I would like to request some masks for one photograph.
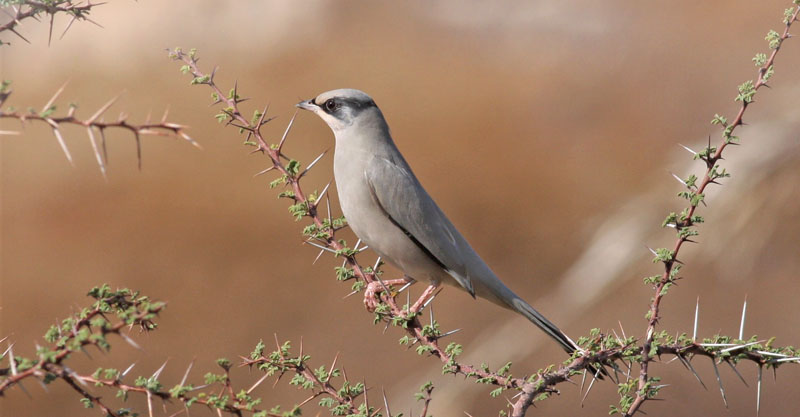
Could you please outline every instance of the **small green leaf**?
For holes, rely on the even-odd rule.
[[[292,177],[297,175],[300,169],[300,165],[299,161],[292,159],[291,159],[287,165],[286,170],[289,176],[293,176]]]
[[[774,75],[774,66],[771,65],[764,73],[762,77],[762,79],[765,83],[766,82]]]
[[[788,25],[789,24],[793,21],[794,9],[795,8],[787,8],[784,13],[784,16],[783,23]]]
[[[195,77],[193,78],[190,84],[193,85],[202,84],[206,84],[208,83],[210,79],[210,75],[203,75],[205,76]]]
[[[774,50],[779,48],[782,41],[780,36],[777,31],[771,30],[770,30],[766,36],[765,39],[767,42],[768,40],[769,48]]]
[[[723,126],[727,126],[727,118],[724,117],[717,114],[715,114],[713,120],[712,118],[711,124],[714,125],[719,124]]]
[[[735,101],[740,101],[746,103],[751,103],[756,92],[754,85],[752,80],[748,80],[738,86],[739,93],[735,99]]]

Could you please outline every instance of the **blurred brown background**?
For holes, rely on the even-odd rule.
[[[87,303],[86,289],[101,283],[135,288],[170,303],[156,332],[138,337],[144,353],[117,342],[110,354],[75,359],[74,368],[90,374],[97,365],[123,367],[135,361],[134,375],[149,375],[169,358],[163,379],[168,386],[178,382],[190,360],[198,359],[191,377],[198,382],[217,357],[247,354],[260,338],[302,339],[315,364],[329,363],[337,352],[350,378],[365,378],[376,401],[384,387],[395,412],[420,411],[411,394],[426,380],[434,380],[434,416],[494,416],[507,400],[489,398],[487,387],[440,375],[440,363],[397,346],[400,331],[373,325],[358,296],[342,300],[350,287],[335,281],[329,256],[311,266],[317,251],[301,244],[300,230],[264,177],[251,178],[267,164],[263,157],[249,155],[235,131],[215,123],[207,88],[192,87],[163,50],[171,46],[198,47],[204,68],[219,65],[218,81],[227,88],[237,79],[250,111],[267,103],[278,119],[267,127],[270,138],[278,138],[298,101],[336,87],[360,88],[373,96],[386,115],[397,143],[426,187],[482,256],[510,286],[576,338],[594,327],[641,335],[650,291],[640,279],[658,272],[646,248],[673,244],[673,233],[658,228],[665,214],[681,208],[671,171],[684,177],[701,169],[677,143],[700,149],[710,133],[716,143],[719,131],[707,123],[715,113],[733,116],[736,86],[755,74],[751,56],[766,49],[765,32],[780,27],[781,13],[790,1],[623,2],[544,1],[499,3],[450,1],[402,3],[145,0],[107,3],[91,14],[104,28],[77,22],[64,38],[47,46],[47,25],[29,21],[21,29],[32,45],[15,38],[0,50],[0,77],[14,81],[11,105],[40,108],[65,81],[70,81],[59,103],[77,102],[84,118],[114,95],[125,92],[109,114],[125,111],[136,122],[170,107],[170,120],[189,125],[203,152],[173,138],[145,137],[142,172],[137,171],[134,140],[122,132],[109,136],[110,179],[104,183],[82,129],[65,130],[77,167],[69,166],[48,128],[29,124],[21,136],[0,137],[2,156],[2,278],[0,282],[0,336],[15,342],[15,353],[32,352],[47,326]],[[699,244],[682,252],[685,280],[664,300],[663,329],[691,332],[694,303],[700,296],[700,336],[737,333],[742,301],[749,300],[745,335],[778,336],[777,344],[800,344],[798,291],[800,180],[800,41],[790,40],[778,58],[773,90],[761,90],[739,133],[745,145],[727,152],[728,185],[710,192]],[[453,340],[465,344],[465,360],[497,367],[511,359],[517,375],[563,360],[563,353],[520,317],[449,288],[435,302],[436,315],[445,329],[464,328]],[[746,388],[726,366],[721,369],[731,408],[723,408],[708,360],[695,361],[710,391],[706,391],[677,363],[655,367],[666,383],[662,399],[644,406],[649,415],[755,415],[755,366],[740,366],[751,387]],[[92,415],[63,384],[53,384],[48,395],[35,383],[26,384],[32,400],[17,388],[0,402],[2,416]],[[603,415],[618,398],[613,383],[598,384],[582,408],[577,388],[565,383],[561,397],[539,404],[529,415]],[[762,415],[797,415],[800,369],[787,367],[763,386]],[[333,144],[333,136],[321,120],[300,113],[286,152],[306,163]],[[283,382],[275,390],[261,389],[266,404],[290,407],[305,397]],[[313,172],[306,186],[321,188],[333,176],[330,155]],[[258,378],[238,370],[243,387]],[[3,121],[0,130],[17,130],[19,124]],[[56,36],[68,21],[56,19]],[[147,413],[138,398],[132,404]]]

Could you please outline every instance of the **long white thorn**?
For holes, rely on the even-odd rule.
[[[304,243],[311,245],[325,251],[330,252],[335,254],[337,252],[336,251],[330,248],[323,246],[311,241],[305,241]]]
[[[9,355],[9,362],[11,369],[12,375],[16,376],[18,374],[17,370],[16,363],[13,352],[13,344],[11,344],[8,348],[7,350]]]
[[[247,390],[247,394],[249,394],[256,388],[267,378],[271,375],[267,374],[263,375],[258,381]]]
[[[168,360],[166,360],[159,369],[155,371],[151,377],[152,378],[158,378],[163,370],[164,370],[167,364]]]
[[[761,389],[762,387],[762,376],[763,368],[760,364],[758,370],[758,372],[757,377],[758,375],[757,382],[757,405],[756,416],[759,416],[760,412]]]
[[[705,389],[707,390],[707,387],[694,369],[690,362],[685,358],[684,359],[681,355],[677,355],[677,356],[682,364],[686,367],[686,369],[693,373],[693,374],[697,380],[701,385]]]
[[[724,388],[722,383],[721,380],[718,368],[716,361],[712,358],[712,364],[714,369],[718,384],[724,404],[726,408],[728,408],[728,404]]]
[[[150,391],[148,390],[146,394],[148,410],[149,417],[153,417],[154,416],[153,412],[152,395]]]
[[[100,108],[96,111],[97,112],[85,122],[84,125],[89,126],[91,125],[117,101],[121,97],[118,95],[110,100]]]
[[[587,388],[586,392],[581,401],[581,407],[583,407],[584,403],[590,392],[596,379],[593,375],[588,387]]]
[[[688,186],[684,180],[682,179],[677,175],[673,173],[670,173],[672,176],[673,177],[684,186],[687,187],[689,187]]]
[[[398,293],[401,293],[407,289],[416,282],[413,279],[406,284],[401,287],[398,291]]]
[[[70,81],[67,81],[60,87],[42,109],[41,112],[43,113],[50,109],[52,105],[53,105],[55,101],[60,95],[62,93],[69,82]]]
[[[586,380],[586,376],[587,372],[585,368],[582,373],[582,380],[580,385],[579,394],[584,392],[583,391],[584,385]]]
[[[272,166],[267,168],[253,175],[253,177],[256,177],[264,174],[276,168],[274,165]]]
[[[320,251],[312,263],[313,266],[320,258],[325,251],[324,250],[320,250]]]
[[[194,358],[190,363],[186,370],[184,375],[180,383],[180,386],[184,386],[190,372],[193,366],[195,361],[194,362]]]
[[[680,144],[677,145],[681,146],[684,149],[693,154],[693,155],[697,155],[697,152],[694,151],[690,148],[684,145]]]
[[[447,332],[437,337],[436,339],[439,340],[443,338],[459,332],[463,329],[459,328]],[[570,382],[572,381],[567,380]]]
[[[769,356],[777,357],[782,358],[787,358],[790,356],[788,355],[777,353],[766,351],[762,351],[760,350],[756,352],[762,355]]]
[[[697,298],[696,304],[696,308],[694,318],[693,334],[692,339],[694,341],[698,340],[697,339],[698,322],[699,314],[699,295]]]
[[[46,118],[47,123],[51,125],[53,132],[69,163],[74,167],[74,163],[70,152],[56,122],[49,118]]]
[[[742,313],[739,332],[739,340],[743,340],[743,331],[745,322],[746,314],[747,303],[747,299],[746,296],[743,304]]]
[[[328,151],[327,149],[324,151],[309,164],[298,176],[298,178],[301,178],[309,172],[325,155]]]
[[[329,182],[328,182],[326,186],[325,186],[320,194],[317,199],[317,203],[321,201],[322,197],[326,194],[332,182],[332,180]],[[332,225],[331,226],[332,228]]]
[[[763,340],[761,341],[752,342],[740,345],[733,346],[725,349],[720,350],[720,353],[725,353],[744,348],[753,345],[763,342]]]
[[[392,414],[390,410],[387,397],[384,389],[382,389],[383,398],[385,406],[385,409],[388,417],[392,417]]]
[[[92,126],[88,126],[87,129],[88,135],[98,164],[101,171],[102,176],[107,180],[106,171],[106,167],[104,159],[103,161],[103,156],[97,143],[93,130]]]
[[[295,112],[288,124],[286,129],[281,139],[277,148],[277,151],[280,153],[289,133],[292,126],[298,113],[296,110]]]
[[[139,345],[132,339],[127,335],[123,333],[120,332],[119,335],[120,337],[133,347],[138,350],[142,350],[141,346]]]
[[[331,228],[333,228],[333,221],[331,213],[331,208],[330,199],[329,195],[326,195],[326,205],[327,217],[331,223]],[[320,198],[321,200],[321,195]]]
[[[136,364],[135,362],[134,362],[120,374],[120,379],[124,377],[133,369]]]

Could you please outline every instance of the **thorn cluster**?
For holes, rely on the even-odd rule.
[[[0,2],[0,7],[7,6],[13,13],[9,13],[6,9],[0,8],[11,20],[4,24],[0,25],[0,34],[7,31],[12,33],[29,44],[31,42],[16,30],[25,19],[33,19],[39,21],[41,15],[48,15],[49,29],[48,44],[51,43],[55,16],[63,14],[71,16],[60,37],[62,38],[76,20],[84,20],[92,23],[102,28],[102,26],[88,17],[93,8],[106,3],[92,3],[91,0],[84,2],[77,2],[70,0],[4,0]],[[11,42],[0,41],[0,47]]]

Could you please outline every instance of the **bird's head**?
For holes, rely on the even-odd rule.
[[[324,120],[333,131],[337,134],[354,126],[366,127],[372,125],[379,127],[385,126],[385,122],[381,113],[372,98],[360,90],[352,89],[339,89],[323,93],[312,99],[300,102],[296,106],[314,113]]]

